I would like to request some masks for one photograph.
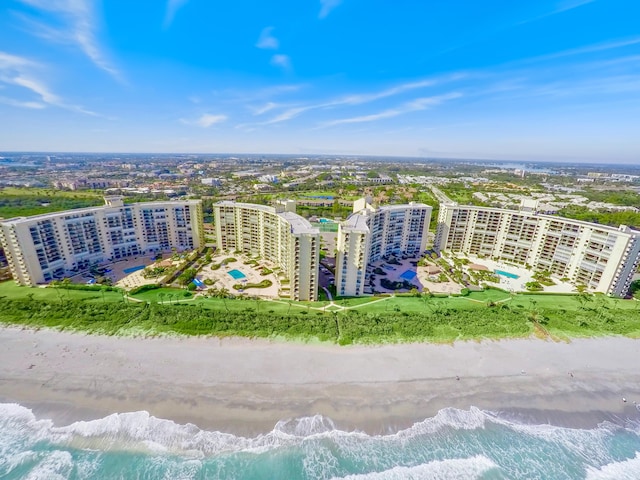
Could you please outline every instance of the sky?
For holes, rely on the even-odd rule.
[[[3,0],[0,7],[0,151],[343,154],[554,161],[640,163],[640,1],[634,0],[237,0]]]

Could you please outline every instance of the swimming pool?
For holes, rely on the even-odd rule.
[[[227,273],[237,280],[246,278],[246,275],[242,272],[240,270],[234,269],[227,272]]]
[[[519,277],[518,275],[504,271],[500,270],[494,270],[495,273],[502,276],[513,279],[518,279]]]
[[[145,265],[141,265],[132,267],[130,267],[122,270],[126,274],[130,274],[143,269],[146,268]]]
[[[416,276],[416,272],[411,270],[405,270],[399,277],[401,278],[409,281],[413,280]]]

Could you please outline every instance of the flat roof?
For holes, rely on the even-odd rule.
[[[292,229],[292,233],[297,234],[319,234],[319,228],[313,226],[303,217],[295,213],[291,212],[281,212],[277,214],[291,225]]]
[[[0,224],[15,224],[27,221],[52,219],[67,215],[72,215],[95,212],[106,210],[117,210],[123,208],[135,206],[151,207],[158,206],[171,206],[189,204],[197,204],[201,202],[201,200],[176,200],[174,201],[140,202],[125,204],[120,206],[108,205],[104,205],[52,212],[29,216],[14,217],[6,220],[0,220]]]
[[[340,224],[341,229],[348,232],[369,233],[370,230],[367,224],[367,215],[360,213],[355,213],[348,217],[348,219]]]
[[[298,234],[319,234],[319,230],[317,227],[313,227],[305,218],[293,212],[277,212],[274,207],[264,205],[230,201],[228,200],[218,202],[213,206],[222,206],[244,208],[261,211],[279,216],[281,218],[291,225],[291,233]]]
[[[448,203],[444,204],[446,209],[460,209],[480,211],[485,211],[526,216],[526,217],[547,219],[575,225],[582,226],[609,232],[610,233],[621,233],[633,236],[640,236],[640,231],[625,225],[621,225],[617,227],[603,224],[595,223],[564,217],[527,211],[492,207],[487,207],[472,205],[460,205],[456,203]]]

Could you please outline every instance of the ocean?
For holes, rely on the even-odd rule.
[[[329,419],[320,415],[278,422],[271,431],[251,438],[220,432],[202,430],[191,424],[183,425],[154,417],[143,411],[114,414],[94,421],[79,421],[66,426],[55,426],[51,420],[35,417],[32,411],[19,404],[0,404],[0,479],[13,479],[341,479],[614,479],[640,479],[640,424],[636,419],[626,421],[624,425],[604,422],[591,429],[576,429],[545,425],[532,425],[515,422],[475,408],[469,410],[443,409],[435,416],[392,434],[379,435],[342,431]]]

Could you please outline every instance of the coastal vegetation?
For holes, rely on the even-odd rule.
[[[85,207],[97,206],[104,203],[102,194],[95,192],[63,192],[55,190],[30,188],[21,188],[7,187],[0,190],[0,218],[10,218],[20,216],[28,216]]]
[[[586,294],[569,295],[523,294],[515,295],[492,289],[457,297],[439,297],[421,294],[345,299],[334,302],[295,302],[287,300],[268,301],[250,297],[232,298],[223,294],[212,297],[195,297],[186,290],[164,288],[142,291],[129,298],[121,291],[108,287],[79,290],[72,290],[59,286],[55,288],[18,287],[10,281],[0,284],[0,319],[4,324],[65,329],[112,335],[162,335],[169,334],[284,338],[307,341],[318,340],[341,344],[427,341],[432,342],[452,342],[458,340],[540,337],[559,340],[581,337],[612,335],[640,337],[640,302]]]

